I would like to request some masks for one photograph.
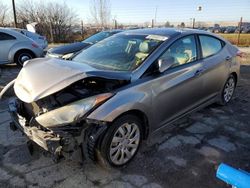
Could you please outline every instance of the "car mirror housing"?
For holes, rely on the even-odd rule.
[[[174,64],[174,57],[170,56],[168,57],[163,59],[159,59],[157,63],[158,69],[159,72],[161,73],[165,71],[169,68]]]

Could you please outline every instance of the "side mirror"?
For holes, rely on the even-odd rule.
[[[161,73],[165,71],[169,68],[174,64],[174,57],[170,56],[168,57],[167,57],[163,59],[159,59],[157,63],[158,67],[158,71]]]

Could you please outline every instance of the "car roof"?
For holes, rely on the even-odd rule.
[[[12,27],[9,27],[5,29],[8,29],[13,30],[18,32],[22,31],[26,32],[30,32],[31,34],[31,32],[25,29]]]
[[[209,32],[202,30],[195,29],[183,28],[145,28],[143,29],[137,29],[124,31],[123,33],[139,34],[152,35],[172,36],[178,34],[184,33],[188,34],[197,33],[203,33],[210,34]]]
[[[0,27],[0,29],[9,30],[13,30],[18,31],[19,30],[23,30],[23,29],[12,27]]]
[[[16,30],[12,28],[8,28],[0,27],[0,31],[5,32],[5,33],[10,34],[14,36],[18,39],[27,40],[33,41],[33,40],[26,36],[22,34],[18,31],[16,31]]]
[[[7,27],[2,29],[6,29],[19,32],[22,31],[33,35],[40,36],[42,36],[40,34],[29,31],[27,29],[19,28],[11,27]]]
[[[179,35],[200,34],[204,34],[212,36],[220,39],[221,40],[226,41],[223,38],[210,32],[202,30],[186,28],[144,28],[144,29],[126,30],[121,33],[126,34],[130,34],[147,35],[158,35],[165,36],[169,38],[175,37],[175,36]]]
[[[116,33],[123,32],[125,30],[119,29],[115,29],[111,30],[104,30],[99,32],[103,32]]]
[[[173,28],[147,28],[143,29],[136,29],[124,31],[123,33],[130,34],[135,34],[150,35],[154,35],[169,36],[167,37],[171,36],[182,33],[180,31],[180,30]]]
[[[8,28],[0,27],[0,31],[3,31],[7,33],[11,34],[15,36],[23,36],[21,33],[11,28]]]

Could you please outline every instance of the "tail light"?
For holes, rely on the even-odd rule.
[[[32,45],[32,47],[37,48],[39,47],[37,44],[33,42]]]
[[[241,58],[244,57],[244,52],[240,51],[237,51],[236,57],[237,56]]]

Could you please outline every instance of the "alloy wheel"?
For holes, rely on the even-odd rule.
[[[122,165],[129,161],[135,154],[139,146],[140,140],[140,130],[137,124],[133,123],[124,123],[117,129],[114,135],[110,145],[110,149],[109,156],[112,162],[117,165]]]
[[[235,81],[233,77],[230,77],[227,82],[224,89],[223,96],[226,103],[230,101],[233,95],[235,87]]]

